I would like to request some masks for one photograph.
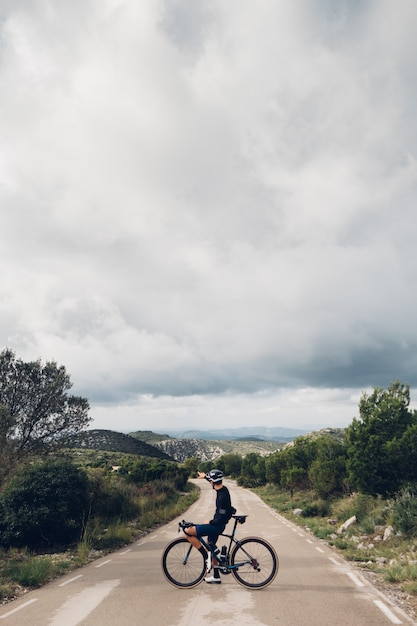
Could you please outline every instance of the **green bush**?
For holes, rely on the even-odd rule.
[[[70,545],[80,537],[89,502],[88,481],[86,474],[71,463],[63,460],[54,460],[35,464],[24,468],[13,479],[2,494],[0,500],[0,544],[4,547],[27,547],[31,549],[56,546],[63,547]]]
[[[417,491],[416,487],[409,487],[400,491],[396,498],[394,499],[392,513],[392,521],[394,528],[408,536],[417,536]]]
[[[302,510],[301,516],[304,518],[313,517],[324,517],[329,515],[330,509],[330,504],[326,501],[322,500],[320,501],[312,502],[306,505]]]
[[[375,506],[375,499],[371,496],[361,493],[357,493],[349,497],[349,499],[342,499],[334,502],[332,506],[332,513],[338,520],[342,522],[355,515],[359,523],[369,515]]]
[[[125,468],[128,472],[129,480],[138,485],[142,485],[150,482],[161,481],[170,483],[175,490],[180,491],[185,491],[187,486],[188,478],[189,474],[187,469],[173,462],[162,460],[139,459],[132,464],[128,464]]]
[[[132,533],[130,528],[119,523],[115,523],[106,529],[97,537],[92,541],[92,547],[103,550],[113,550],[122,547],[130,542],[132,537]]]
[[[53,572],[53,566],[51,558],[34,558],[20,563],[15,563],[6,570],[8,577],[15,582],[25,587],[39,587],[49,580]]]
[[[104,469],[90,469],[88,474],[89,478],[90,495],[90,515],[99,518],[103,521],[110,521],[115,518],[123,520],[127,520],[131,519],[139,514],[140,510],[135,502],[137,495],[137,488],[133,485],[127,483],[123,477],[109,475]]]
[[[35,556],[29,555],[26,551],[14,553],[11,551],[0,567],[1,573],[1,577],[4,581],[7,580],[8,584],[3,587],[3,593],[5,598],[10,594],[11,588],[15,583],[24,587],[38,587],[44,584],[53,578],[66,572],[71,566],[71,561],[65,558],[55,559],[50,556]]]

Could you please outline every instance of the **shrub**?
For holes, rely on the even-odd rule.
[[[25,587],[39,587],[49,580],[53,571],[53,566],[51,558],[33,558],[19,563],[14,563],[13,566],[9,567],[6,571],[10,579]]]
[[[329,515],[330,510],[330,506],[328,502],[323,500],[321,501],[312,502],[306,505],[303,509],[301,515],[303,518],[314,517],[324,517]]]
[[[17,474],[2,494],[0,502],[0,543],[7,548],[11,546],[33,548],[57,546],[62,547],[68,546],[79,538],[88,506],[88,482],[86,474],[68,461],[56,460],[36,464],[26,467]]]
[[[400,531],[408,536],[417,536],[417,496],[415,487],[409,487],[400,491],[400,492],[394,500],[392,512],[392,522],[395,529]]]
[[[137,488],[133,485],[128,484],[123,478],[109,475],[101,469],[94,469],[89,471],[89,483],[91,496],[90,507],[90,514],[94,517],[98,517],[104,521],[109,521],[115,518],[122,519],[130,519],[139,514],[139,510],[135,503]]]
[[[93,547],[97,549],[112,550],[116,549],[130,543],[132,536],[131,528],[118,523],[114,523],[108,528],[103,531],[93,542]]]
[[[359,523],[366,518],[375,506],[375,499],[371,496],[360,493],[352,494],[348,500],[344,499],[335,502],[332,507],[332,514],[337,517],[338,520],[343,521],[355,515]]]

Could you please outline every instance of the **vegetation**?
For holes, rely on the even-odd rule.
[[[66,460],[49,460],[25,467],[18,471],[0,496],[0,546],[5,547],[27,547],[31,549],[42,548],[60,545],[66,547],[80,537],[89,505],[89,483],[86,473]]]
[[[409,411],[410,397],[409,386],[401,384],[397,381],[386,390],[376,388],[371,395],[363,394],[359,404],[360,419],[354,419],[347,431],[346,441],[347,453],[347,467],[350,483],[357,489],[365,493],[387,495],[393,495],[406,483],[417,479],[417,422],[416,411]]]
[[[256,493],[269,505],[286,517],[309,531],[318,538],[325,541],[346,559],[351,561],[364,572],[377,578],[372,578],[374,583],[379,580],[393,585],[407,596],[407,601],[417,616],[417,535],[415,531],[417,504],[417,497],[407,490],[390,500],[365,494],[357,493],[322,501],[313,490],[298,490],[291,499],[288,490],[269,484],[255,489]],[[354,517],[355,522],[347,528],[343,528],[344,522]]]
[[[7,349],[0,353],[0,484],[17,465],[34,455],[45,454],[56,451],[64,446],[68,436],[76,434],[87,426],[90,420],[88,416],[89,404],[85,398],[69,395],[69,391],[72,385],[64,367],[58,367],[55,362],[48,362],[43,366],[40,361],[24,362],[17,358],[11,350]]]

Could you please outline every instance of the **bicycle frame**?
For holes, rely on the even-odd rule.
[[[215,565],[214,567],[219,567],[231,571],[249,563],[254,566],[254,560],[248,552],[241,546],[239,541],[235,536],[238,523],[244,524],[247,516],[244,516],[233,516],[234,520],[233,528],[231,534],[226,533],[222,533],[217,537],[224,537],[229,539],[229,543],[226,554],[226,563],[221,563],[219,560],[218,555],[214,555],[214,558],[219,561],[219,565]],[[230,552],[234,544],[239,545],[248,558],[249,559],[232,565],[229,562]],[[198,537],[200,541],[207,551],[214,553],[213,548],[205,537]],[[190,547],[187,552],[184,562],[185,564],[188,560],[189,555],[193,546],[190,543]]]

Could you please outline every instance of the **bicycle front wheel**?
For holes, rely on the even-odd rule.
[[[256,537],[247,537],[237,543],[231,555],[231,560],[232,572],[238,582],[245,587],[256,588],[263,588],[270,584],[275,578],[277,574],[279,566],[279,562],[278,557],[274,549],[266,540]]]
[[[165,549],[162,556],[162,569],[169,582],[175,586],[181,588],[190,588],[195,586],[200,583],[204,576],[206,571],[206,566],[202,554],[189,543],[186,538],[179,538],[170,543]]]

